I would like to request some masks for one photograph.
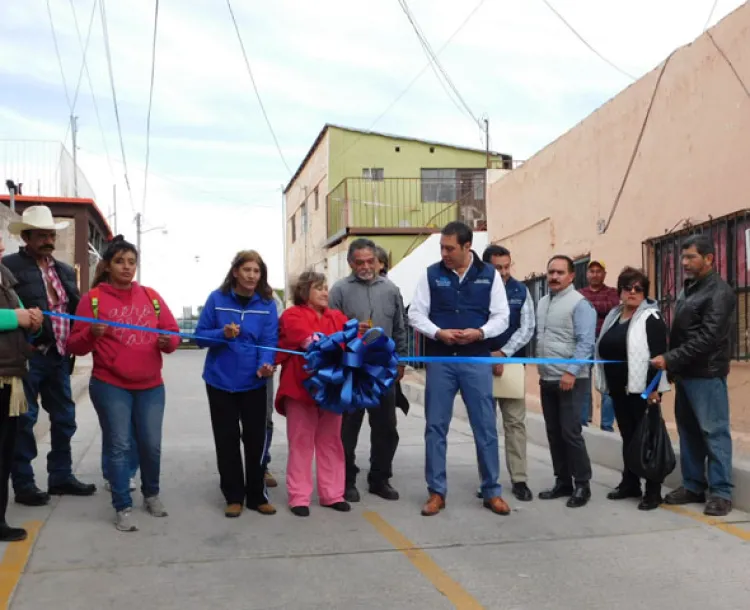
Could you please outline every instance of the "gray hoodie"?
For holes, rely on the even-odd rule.
[[[378,276],[370,282],[361,281],[354,273],[347,277],[337,281],[329,291],[329,306],[333,309],[341,310],[349,319],[355,318],[361,322],[372,320],[373,327],[381,327],[390,338],[395,342],[398,355],[407,356],[407,339],[403,300],[398,287],[386,277]]]

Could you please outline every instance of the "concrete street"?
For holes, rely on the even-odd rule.
[[[196,609],[451,608],[525,609],[651,609],[660,607],[746,609],[750,598],[750,516],[736,511],[721,523],[703,519],[698,507],[688,507],[689,514],[662,509],[648,513],[637,511],[635,501],[610,502],[604,496],[619,480],[619,473],[596,467],[592,503],[579,510],[567,509],[562,501],[519,503],[506,487],[505,496],[515,511],[508,517],[493,516],[475,497],[478,469],[468,423],[455,419],[450,440],[448,508],[439,516],[424,519],[418,512],[425,498],[422,406],[413,405],[409,417],[400,417],[401,438],[393,483],[403,497],[394,503],[367,494],[349,515],[312,505],[312,516],[301,520],[288,512],[283,481],[286,446],[283,417],[277,415],[271,467],[282,485],[270,493],[280,512],[271,517],[249,512],[234,520],[224,518],[204,386],[200,374],[205,352],[188,350],[168,356],[165,370],[168,400],[163,448],[162,497],[171,516],[155,520],[140,509],[142,499],[135,493],[139,533],[119,533],[114,528],[109,495],[101,489],[93,498],[55,498],[49,507],[34,509],[11,504],[9,520],[13,525],[37,520],[44,522],[11,602],[12,610],[120,608]],[[78,476],[101,486],[99,427],[86,396],[79,401],[79,427],[74,446]],[[530,445],[530,485],[535,493],[553,481],[547,450]],[[12,578],[13,552],[1,545],[0,579]],[[365,425],[359,453],[361,465],[366,465],[367,435]],[[40,486],[46,486],[43,457],[35,463]],[[504,466],[502,484],[510,484]]]

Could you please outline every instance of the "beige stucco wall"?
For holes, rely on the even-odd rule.
[[[638,153],[618,207],[607,231],[601,234],[597,225],[607,219],[622,181],[656,83],[660,67],[642,78],[516,170],[495,181],[488,189],[488,229],[491,242],[503,244],[512,251],[517,278],[544,271],[547,259],[556,252],[576,256],[588,254],[607,263],[611,283],[625,264],[642,265],[642,240],[663,234],[689,220],[694,224],[750,206],[750,100],[728,65],[706,34],[673,55],[666,67]],[[710,31],[744,81],[750,83],[750,5],[745,4]],[[729,381],[733,408],[732,421],[736,432],[750,431],[750,408],[746,400],[746,388],[750,381],[750,365],[740,362],[734,366]],[[536,380],[530,375],[529,391],[536,392]],[[665,409],[671,419],[673,410]]]
[[[328,168],[329,138],[326,134],[286,195],[286,235],[287,255],[286,266],[289,282],[293,283],[297,276],[307,268],[314,268],[322,272],[326,253],[322,247],[327,238],[326,197],[328,190]],[[303,226],[300,208],[305,200],[307,204],[307,227]],[[295,217],[296,231],[296,240],[292,242],[291,217]],[[318,209],[315,210],[315,188],[318,188]]]

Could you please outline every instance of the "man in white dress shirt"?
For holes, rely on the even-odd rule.
[[[425,337],[427,356],[467,357],[490,356],[490,340],[505,332],[509,322],[509,308],[503,281],[493,266],[485,263],[471,250],[473,233],[465,223],[451,222],[441,231],[441,262],[431,265],[418,281],[409,310],[409,323]],[[500,495],[498,439],[492,393],[492,368],[489,364],[433,362],[427,364],[426,399],[425,411],[426,477],[429,497],[421,512],[424,516],[433,516],[444,508],[447,489],[446,463],[447,435],[452,417],[454,400],[460,389],[465,402],[475,441],[482,481],[483,505],[497,514],[509,514],[510,508]]]

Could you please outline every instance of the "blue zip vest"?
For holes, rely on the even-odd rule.
[[[526,300],[528,297],[528,291],[525,285],[521,282],[511,277],[505,285],[507,299],[510,311],[508,328],[499,336],[490,341],[492,351],[497,351],[502,349],[511,337],[521,327],[521,312]],[[518,357],[525,357],[527,354],[527,345],[524,346],[511,356]]]
[[[441,329],[457,329],[480,328],[488,321],[492,286],[496,272],[494,267],[484,263],[474,252],[474,262],[467,271],[463,281],[459,283],[458,275],[440,262],[432,265],[426,270],[430,291],[430,320]],[[426,339],[426,351],[428,355],[486,356],[490,353],[489,341],[482,341],[466,345],[447,345],[439,341]]]

